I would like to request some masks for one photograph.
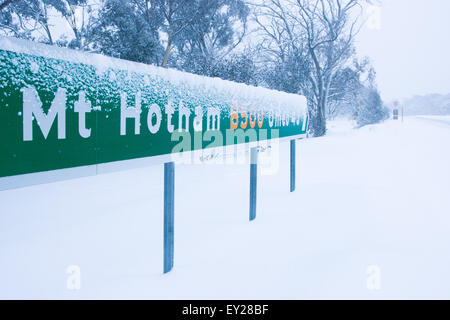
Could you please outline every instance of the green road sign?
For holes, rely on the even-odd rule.
[[[181,72],[117,59],[39,44],[33,42],[4,37],[0,37],[0,178],[24,174],[156,156],[246,142],[295,136],[305,134],[308,120],[305,97]]]

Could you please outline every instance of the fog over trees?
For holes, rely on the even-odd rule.
[[[355,37],[363,24],[362,13],[369,0],[0,0],[0,34],[37,41],[68,48],[99,53],[123,59],[177,69],[184,71],[303,95],[307,96],[310,119],[309,133],[314,136],[326,135],[326,120],[339,116],[352,117],[359,126],[378,122],[388,117],[376,85],[376,73],[367,58],[357,57],[354,48]],[[68,31],[61,33],[63,26]]]

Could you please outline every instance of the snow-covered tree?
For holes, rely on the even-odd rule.
[[[140,62],[158,64],[162,59],[163,48],[160,41],[159,30],[163,22],[163,18],[157,8],[148,0],[106,0],[100,10],[97,22],[92,31],[93,45],[95,50],[108,55],[124,59]]]
[[[176,66],[186,71],[207,75],[226,60],[231,61],[236,58],[230,59],[233,51],[243,41],[247,28],[247,19],[249,12],[249,8],[243,0],[192,0],[186,10],[186,14],[188,17],[197,15],[195,21],[188,23],[181,31],[178,36],[173,42],[176,47],[175,62]]]
[[[381,121],[386,119],[389,115],[389,111],[383,106],[383,103],[379,93],[376,89],[373,88],[361,87],[358,92],[353,111],[353,117],[356,121],[357,125],[360,126],[377,123]]]
[[[60,4],[61,0],[24,0],[18,1],[13,0],[11,1],[4,1],[0,6],[0,27],[5,35],[11,35],[16,37],[34,39],[33,34],[38,34],[39,41],[51,44],[56,43],[51,31],[49,19],[49,10],[56,7]]]
[[[329,92],[333,77],[346,63],[353,54],[353,41],[358,29],[361,4],[364,0],[262,0],[254,3],[257,9],[256,20],[262,32],[270,42],[266,49],[273,52],[279,52],[278,55],[283,55],[287,52],[296,52],[298,56],[304,56],[298,52],[305,52],[309,59],[310,67],[308,74],[308,82],[299,84],[302,93],[308,97],[310,108],[310,130],[314,136],[320,136],[326,134],[326,108],[328,104]]]

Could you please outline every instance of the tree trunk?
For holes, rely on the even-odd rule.
[[[309,102],[309,120],[310,118],[309,130],[310,134],[315,137],[319,137],[326,134],[326,126],[325,107],[326,101],[322,98],[318,97],[318,102]]]
[[[325,111],[324,113],[325,107],[325,101],[321,100],[318,106],[318,113],[316,123],[315,133],[314,136],[317,137],[324,136],[326,133],[326,124]]]
[[[314,111],[310,113],[310,119],[311,123],[310,130],[314,137],[319,137],[325,135],[326,131],[326,121],[325,114],[326,98],[328,90],[327,91],[327,86],[324,82],[324,75],[320,67],[320,64],[313,47],[312,49],[310,46],[309,51],[311,56],[314,64],[316,76],[317,85],[317,91],[315,94],[317,103],[311,103]]]
[[[50,46],[51,45],[55,44],[53,42],[53,41],[51,33],[49,27],[47,23],[44,24],[44,29],[47,35]]]
[[[165,67],[167,64],[171,48],[172,38],[172,31],[171,28],[168,34],[168,40],[164,56],[163,61],[161,65],[163,67]]]

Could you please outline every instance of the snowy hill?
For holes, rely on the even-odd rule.
[[[329,136],[297,142],[297,191],[289,193],[289,142],[280,144],[280,171],[273,175],[258,177],[258,197],[257,218],[253,223],[248,222],[249,165],[178,165],[175,170],[175,268],[168,274],[162,275],[163,166],[155,166],[0,192],[0,298],[223,298],[228,299],[365,298],[450,298],[450,255],[450,148],[450,118],[429,117],[407,117],[404,122],[389,121],[355,130],[345,124],[331,124]],[[81,290],[68,290],[66,284],[68,277],[67,268],[72,265],[79,266],[81,273]],[[379,280],[372,283],[374,271]]]

